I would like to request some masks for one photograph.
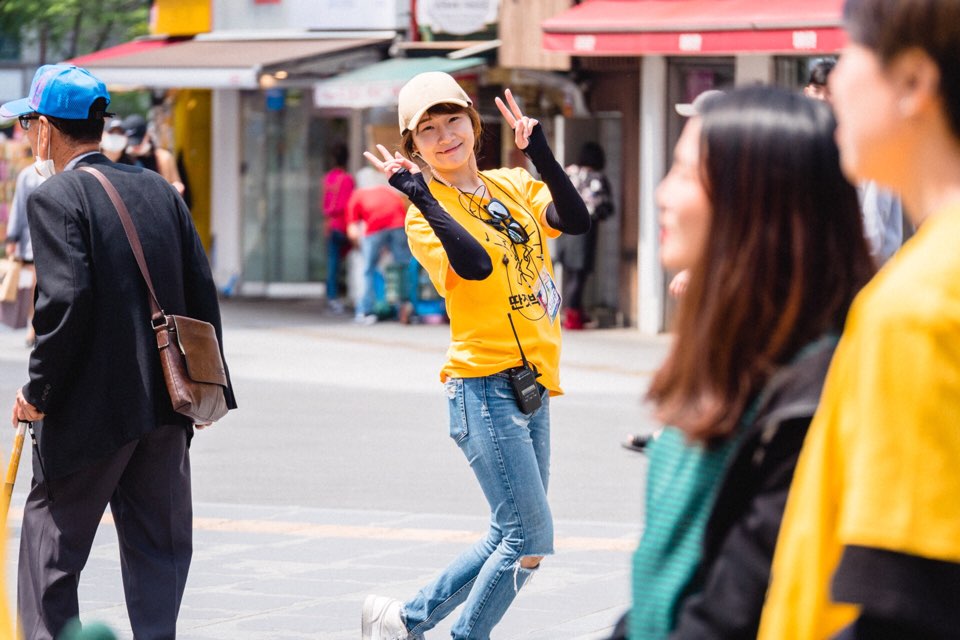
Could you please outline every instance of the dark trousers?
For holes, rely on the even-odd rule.
[[[583,310],[583,295],[586,282],[589,275],[589,271],[576,269],[568,269],[564,266],[563,275],[563,298],[564,306],[569,309],[575,309],[579,311]]]
[[[349,244],[349,240],[344,232],[336,231],[330,231],[327,242],[327,287],[326,296],[328,301],[339,299],[341,266],[344,262],[345,251]]]
[[[192,514],[190,472],[186,430],[181,426],[166,426],[128,444],[109,457],[75,473],[51,481],[52,502],[48,500],[47,484],[33,481],[24,510],[20,547],[18,581],[18,609],[25,640],[53,640],[69,620],[79,615],[77,588],[80,575],[88,558],[98,525],[109,503],[119,541],[122,577],[129,619],[136,640],[175,639],[176,622],[192,554]]]

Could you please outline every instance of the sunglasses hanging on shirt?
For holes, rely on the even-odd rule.
[[[529,240],[529,234],[523,226],[513,218],[509,211],[503,203],[497,199],[491,196],[489,202],[481,207],[491,216],[483,221],[507,236],[514,244],[526,244]]]
[[[491,195],[486,205],[477,203],[482,200],[482,195],[478,195],[478,190],[487,193],[486,183],[482,183],[480,187],[471,194],[451,184],[435,173],[433,177],[446,186],[459,192],[460,203],[462,207],[474,216],[508,237],[513,244],[525,244],[531,239],[528,231],[512,215],[504,203]],[[475,207],[484,210],[490,217],[486,219],[476,214]],[[465,197],[469,201],[470,207],[462,204]]]
[[[487,204],[476,204],[483,198],[476,193],[470,194],[458,189],[461,199],[465,197],[469,200],[470,206],[464,206],[461,200],[461,205],[474,216],[506,236],[514,244],[526,244],[530,239],[529,233],[524,226],[514,218],[504,203],[491,195]],[[481,209],[491,217],[485,218],[475,213],[475,207]],[[485,195],[488,192],[484,183],[478,190],[482,189]]]

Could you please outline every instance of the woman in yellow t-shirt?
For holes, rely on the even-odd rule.
[[[853,182],[872,180],[898,192],[917,231],[855,300],[825,383],[821,402],[806,439],[791,488],[772,569],[772,579],[759,631],[762,640],[900,638],[957,638],[960,633],[960,64],[960,2],[940,0],[847,0],[844,15],[849,41],[829,82],[838,121],[837,137],[844,171]]]
[[[365,154],[413,204],[405,223],[411,250],[445,300],[451,326],[451,342],[441,374],[449,404],[450,433],[471,465],[492,511],[488,536],[452,562],[435,580],[406,602],[370,595],[362,608],[363,639],[418,638],[463,603],[463,611],[451,630],[453,639],[486,638],[544,557],[553,551],[553,524],[547,497],[550,449],[549,396],[559,394],[560,300],[546,239],[562,233],[583,234],[591,227],[587,208],[552,153],[537,121],[524,115],[509,91],[495,103],[514,132],[516,145],[529,157],[542,177],[537,181],[524,168],[478,171],[476,155],[481,135],[480,118],[469,97],[451,76],[431,71],[411,79],[398,94],[402,154],[379,146],[380,156]],[[429,167],[433,180],[426,182],[420,167]]]

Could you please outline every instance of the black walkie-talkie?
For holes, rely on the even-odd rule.
[[[512,319],[512,314],[508,313],[508,318],[519,349],[523,365],[506,370],[519,408],[525,414],[531,414],[541,407],[542,403],[538,386],[536,381],[538,374],[526,358]]]

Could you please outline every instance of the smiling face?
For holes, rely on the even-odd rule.
[[[446,173],[451,173],[468,164],[473,155],[476,138],[473,121],[464,109],[450,113],[428,113],[421,118],[412,134],[413,146],[422,158],[432,169]]]
[[[662,265],[669,270],[681,270],[691,268],[703,253],[712,213],[712,208],[702,177],[700,161],[700,150],[701,118],[695,117],[688,121],[676,145],[673,163],[668,173],[659,184],[656,193],[661,231],[660,240],[660,252]]]

